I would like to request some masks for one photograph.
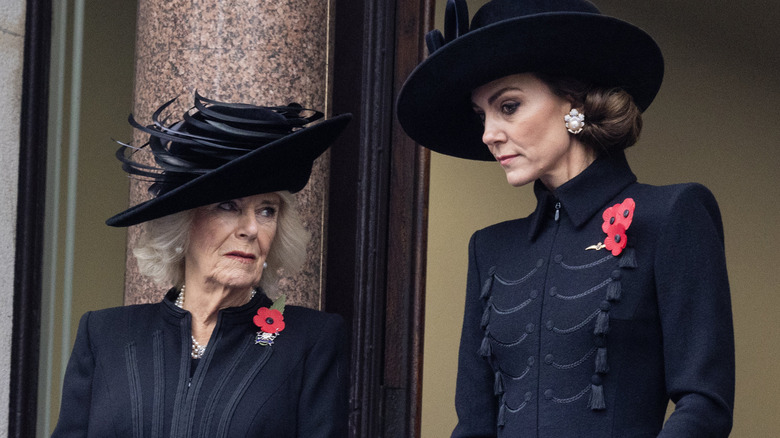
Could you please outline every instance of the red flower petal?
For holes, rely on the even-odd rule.
[[[635,204],[634,200],[631,198],[626,198],[622,203],[613,205],[612,207],[609,207],[603,212],[602,217],[604,221],[602,225],[602,229],[604,232],[609,234],[608,230],[610,227],[619,223],[623,224],[626,230],[630,227],[633,219]]]
[[[610,226],[606,232],[607,234],[604,243],[606,249],[611,251],[614,257],[615,256],[619,255],[626,246],[627,244],[626,227],[620,222],[616,222],[615,224]]]
[[[609,207],[603,212],[602,217],[604,221],[602,225],[602,231],[608,234],[608,229],[617,221],[616,214],[616,208],[619,204],[614,205],[616,206]]]
[[[260,315],[256,315],[253,317],[253,321],[256,326],[261,327],[263,323],[263,319]]]
[[[253,319],[254,324],[260,328],[262,332],[271,333],[277,333],[283,331],[285,326],[282,313],[276,309],[270,309],[263,307],[259,309]]]
[[[629,228],[632,222],[635,208],[635,201],[631,198],[626,198],[622,203],[617,206],[616,211],[618,220],[624,224],[626,230]]]

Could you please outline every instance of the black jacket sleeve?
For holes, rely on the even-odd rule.
[[[88,435],[88,427],[90,415],[92,385],[95,371],[95,361],[90,343],[89,328],[88,330],[90,313],[88,312],[81,317],[74,347],[66,369],[59,418],[56,428],[52,436],[54,438],[83,437]]]
[[[336,315],[328,315],[324,325],[320,329],[316,341],[307,356],[304,372],[303,386],[299,400],[298,429],[297,436],[309,438],[340,438],[348,436],[347,430],[348,420],[348,392],[350,383],[349,372],[349,340],[346,335],[344,319]]]
[[[663,335],[664,364],[667,390],[676,407],[659,437],[727,437],[731,431],[734,398],[735,368],[732,314],[724,248],[724,238],[719,209],[713,195],[703,186],[690,184],[673,200],[671,213],[659,236],[655,270],[658,303]]]

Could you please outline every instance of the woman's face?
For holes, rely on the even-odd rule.
[[[193,280],[207,286],[241,289],[250,288],[257,284],[263,272],[263,266],[275,236],[280,205],[280,197],[274,193],[268,193],[241,198],[196,208],[190,230],[190,240],[185,257],[185,273],[187,281]]]
[[[506,172],[507,180],[511,186],[519,187],[540,178],[551,191],[581,172],[592,160],[589,152],[574,136],[569,134],[564,123],[564,117],[573,107],[570,101],[554,94],[550,88],[533,74],[524,73],[501,78],[476,88],[472,93],[473,110],[482,118],[484,126],[483,141]]]

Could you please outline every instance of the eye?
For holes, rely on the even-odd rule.
[[[228,211],[233,211],[237,209],[236,204],[232,201],[228,201],[217,204],[217,208],[221,210]]]
[[[503,114],[508,115],[512,115],[517,109],[520,105],[518,102],[510,101],[506,102],[501,105],[501,110]]]
[[[267,218],[275,218],[277,214],[277,208],[272,206],[266,206],[261,208],[257,211],[257,213],[258,217]]]

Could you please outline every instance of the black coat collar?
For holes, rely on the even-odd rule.
[[[238,307],[232,307],[220,310],[220,314],[223,319],[223,323],[230,325],[243,324],[247,323],[252,324],[252,318],[260,307],[270,307],[274,302],[266,295],[262,289],[258,288],[258,293],[247,303]],[[174,287],[169,290],[162,302],[163,314],[164,318],[169,322],[178,325],[180,321],[188,312],[176,306],[175,303],[179,293],[179,288]]]
[[[537,200],[537,208],[531,218],[531,226],[529,232],[529,239],[533,240],[538,236],[543,224],[554,212],[554,207],[557,201],[561,203],[561,208],[568,216],[575,227],[580,227],[595,214],[603,209],[605,205],[628,186],[637,180],[626,160],[625,155],[622,151],[609,156],[602,155],[581,173],[557,188],[554,192],[550,192],[540,180],[535,181],[534,190]]]

